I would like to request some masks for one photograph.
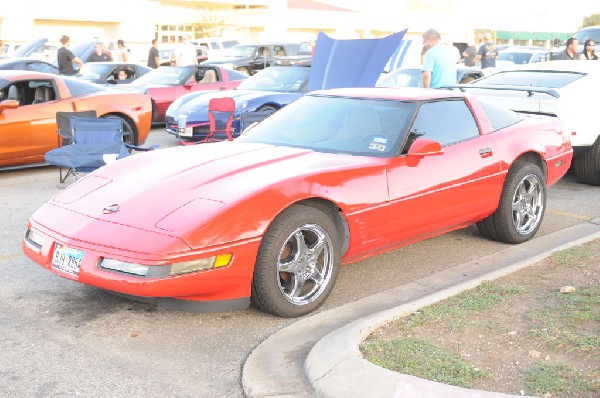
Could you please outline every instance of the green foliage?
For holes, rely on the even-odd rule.
[[[525,381],[529,390],[537,395],[551,395],[573,390],[581,392],[597,391],[596,387],[587,381],[581,378],[580,372],[575,369],[562,365],[543,364],[537,363],[529,367],[525,374]]]
[[[440,348],[429,342],[412,338],[378,343],[366,343],[361,346],[363,352],[371,362],[388,369],[415,376],[452,385],[469,388],[474,380],[487,377],[487,373],[474,367],[466,362],[456,353]]]
[[[451,319],[454,327],[461,327],[465,318],[473,313],[483,313],[496,307],[509,297],[518,294],[523,293],[523,288],[516,286],[504,286],[491,282],[485,282],[476,288],[461,293],[456,296],[431,306],[425,308],[410,317],[406,318],[407,326],[417,327],[422,325],[436,323],[442,320]]]
[[[600,25],[600,13],[594,13],[584,18],[582,27],[593,26]]]

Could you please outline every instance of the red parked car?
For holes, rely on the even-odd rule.
[[[152,123],[164,122],[165,113],[170,104],[182,95],[198,91],[209,91],[228,90],[236,87],[248,76],[236,71],[216,66],[198,65],[192,65],[184,67],[162,66],[143,75],[129,84],[121,84],[116,87],[120,89],[132,90],[149,94],[152,99]]]
[[[483,236],[509,243],[519,243],[532,238],[542,223],[546,204],[546,189],[566,173],[573,157],[569,136],[557,118],[521,115],[458,92],[442,90],[375,88],[320,90],[300,98],[251,128],[234,141],[166,149],[125,158],[92,173],[54,197],[31,216],[22,249],[35,262],[63,277],[167,307],[203,311],[215,311],[247,307],[251,300],[257,307],[279,316],[294,317],[306,314],[320,306],[333,289],[341,265],[475,223]]]

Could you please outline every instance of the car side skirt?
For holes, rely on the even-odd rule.
[[[114,295],[130,299],[147,304],[153,305],[159,308],[164,309],[195,313],[213,313],[240,310],[250,307],[250,297],[246,297],[234,299],[209,301],[193,300],[187,300],[163,297],[146,297],[130,295],[107,290],[106,291]]]

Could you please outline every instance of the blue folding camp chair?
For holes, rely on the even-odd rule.
[[[95,110],[90,110],[86,111],[66,112],[62,111],[56,112],[57,131],[58,147],[65,146],[73,143],[73,130],[71,126],[71,117],[75,116],[80,117],[96,118],[97,114]],[[61,183],[65,181],[69,174],[68,169],[63,178],[63,168],[59,166],[59,174]]]
[[[128,148],[135,150],[146,151],[156,148],[156,146],[144,148],[123,143],[123,121],[118,118],[96,118],[71,116],[70,120],[73,137],[73,143],[48,152],[45,156],[47,163],[61,167],[68,168],[68,173],[59,182],[63,183],[69,175],[73,175],[76,179],[80,178],[80,173],[89,173],[107,164],[126,157],[130,154]]]

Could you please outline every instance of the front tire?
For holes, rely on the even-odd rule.
[[[581,157],[573,160],[575,175],[578,181],[585,184],[600,186],[600,136],[588,151]]]
[[[530,163],[517,161],[509,171],[501,195],[499,206],[494,213],[482,221],[476,224],[481,234],[491,239],[507,243],[515,244],[524,242],[532,238],[539,229],[545,212],[546,198],[546,187],[545,178],[539,167]]]
[[[281,317],[297,317],[310,313],[323,304],[332,290],[338,275],[341,261],[341,239],[333,221],[322,211],[311,207],[300,205],[293,205],[277,217],[267,231],[260,245],[256,261],[252,289],[252,300],[257,307],[265,311]]]

